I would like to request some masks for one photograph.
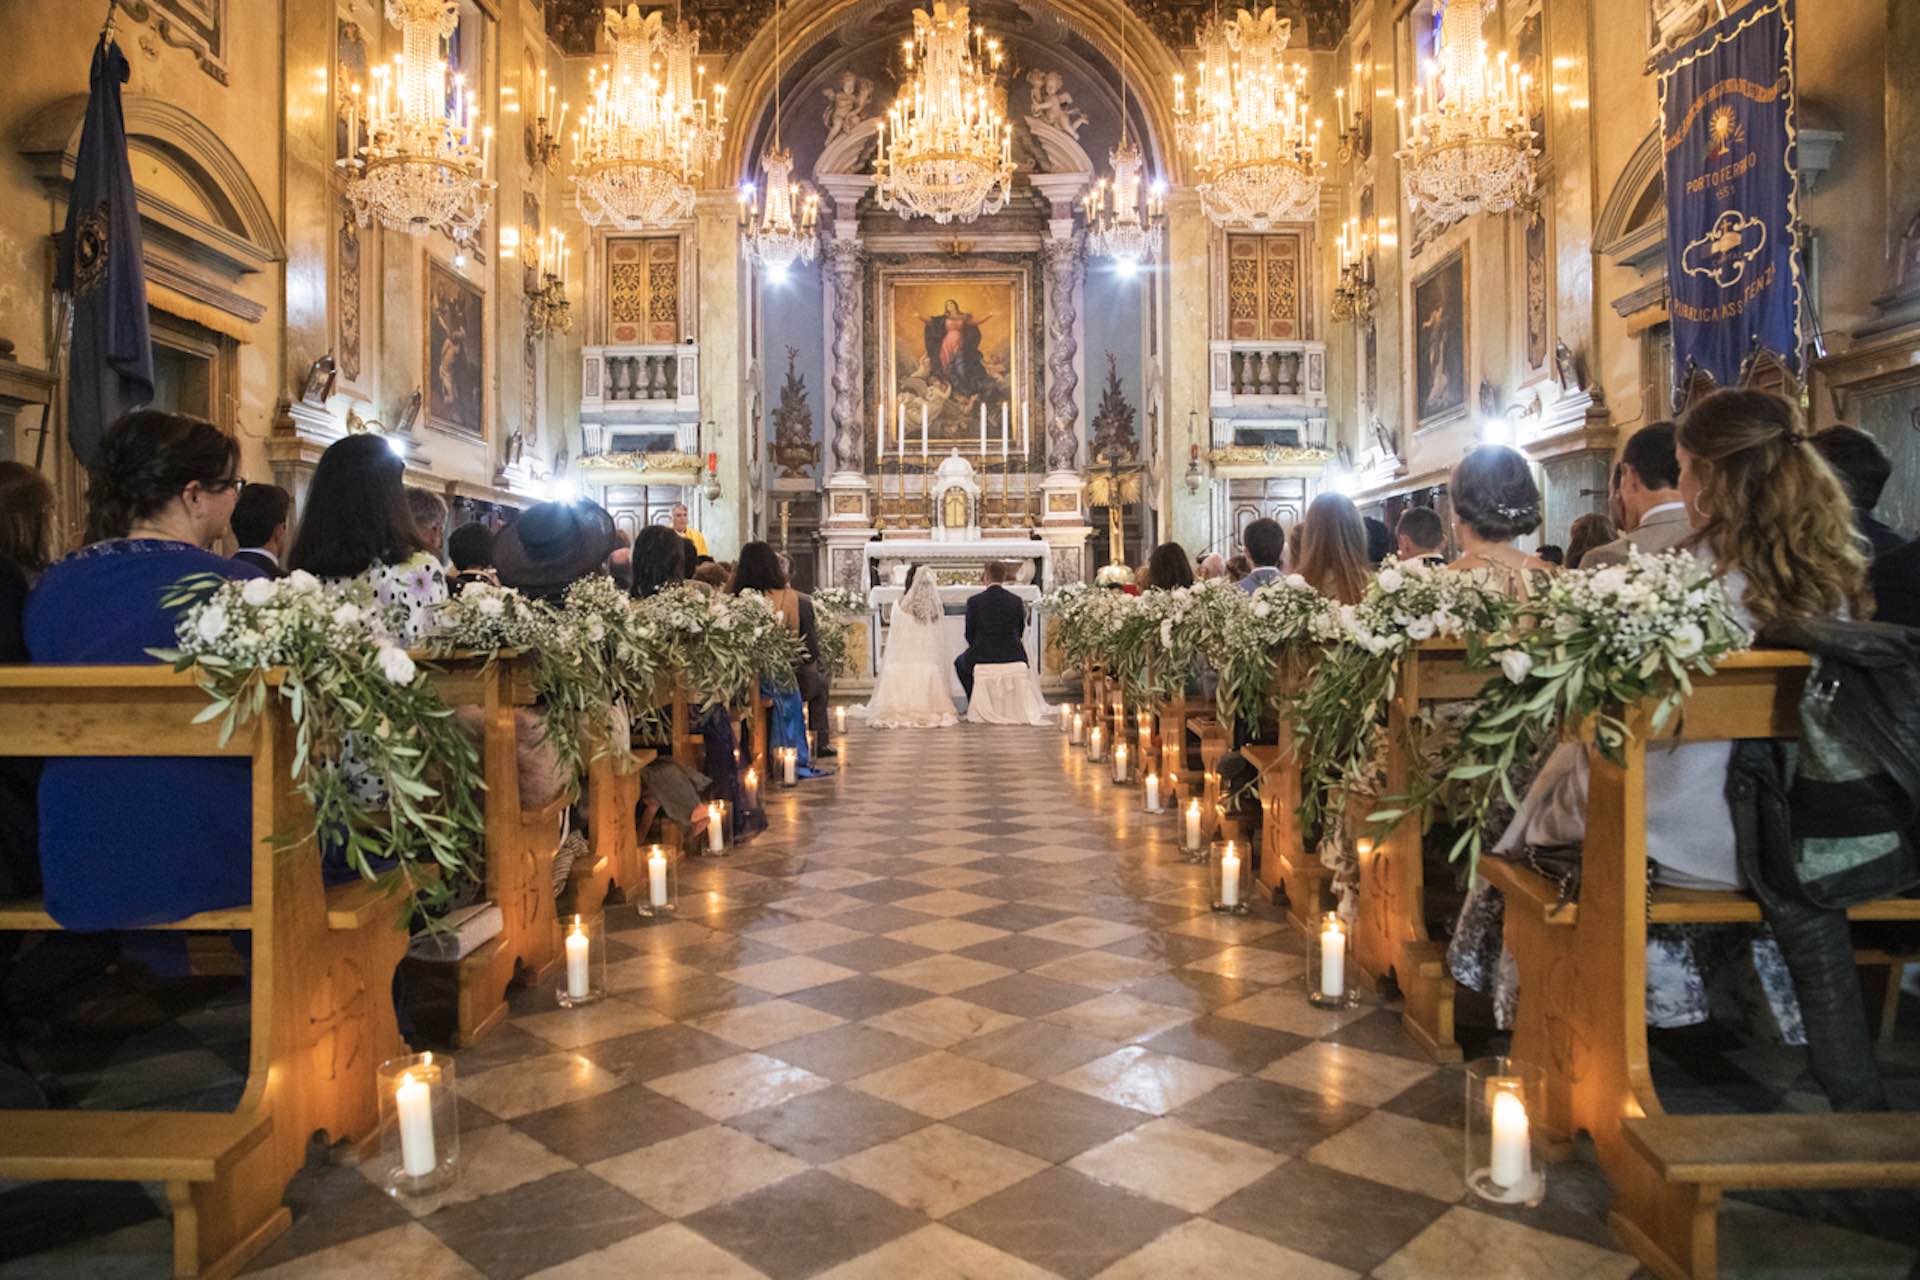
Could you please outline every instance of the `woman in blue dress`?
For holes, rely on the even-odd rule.
[[[730,595],[751,589],[764,595],[782,617],[791,633],[800,638],[810,660],[816,660],[819,650],[812,599],[790,587],[775,552],[767,542],[757,541],[743,545],[729,589]],[[771,700],[769,720],[769,745],[773,748],[795,748],[797,755],[797,776],[804,778],[831,776],[831,770],[813,767],[800,689],[780,691],[763,678],[760,692]]]

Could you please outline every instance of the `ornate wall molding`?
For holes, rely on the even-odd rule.
[[[224,86],[229,84],[226,56],[226,0],[121,0],[120,7],[134,21],[151,24],[164,43],[190,52],[203,71]]]
[[[1191,48],[1197,44],[1197,30],[1216,9],[1215,0],[1126,0],[1131,8],[1167,48]],[[1333,50],[1346,33],[1350,17],[1350,0],[1276,0],[1280,16],[1292,20],[1297,30],[1305,30],[1309,47],[1315,50]]]
[[[684,0],[679,8],[686,22],[699,32],[702,55],[724,57],[743,49],[758,30],[771,21],[775,0]],[[545,0],[545,22],[548,35],[570,56],[594,54],[607,5],[606,0]],[[677,6],[669,0],[661,4],[643,0],[642,11],[661,10],[671,24]]]

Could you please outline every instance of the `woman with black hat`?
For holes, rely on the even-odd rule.
[[[527,509],[497,535],[494,545],[494,568],[502,585],[516,589],[529,598],[558,603],[572,583],[601,571],[617,543],[613,519],[605,509],[589,500],[568,503],[546,502]]]

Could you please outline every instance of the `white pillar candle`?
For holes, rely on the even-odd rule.
[[[1112,774],[1115,782],[1124,782],[1126,777],[1128,753],[1126,743],[1118,743],[1114,749],[1112,763]]]
[[[1001,440],[1003,461],[1010,455],[1010,411],[1008,403],[1003,401],[1002,406]]]
[[[759,805],[759,781],[756,769],[749,767],[743,776],[743,802],[748,809],[757,809]]]
[[[410,1177],[423,1177],[433,1173],[437,1164],[432,1115],[431,1085],[408,1072],[403,1074],[396,1089],[395,1102],[400,1135],[403,1171]]]
[[[1527,1183],[1531,1173],[1529,1122],[1524,1102],[1518,1093],[1506,1088],[1497,1088],[1494,1093],[1491,1117],[1491,1149],[1488,1176],[1495,1185],[1504,1189],[1511,1189]]]
[[[1320,994],[1328,999],[1340,999],[1344,993],[1344,965],[1346,950],[1346,935],[1338,917],[1329,917],[1320,936],[1321,960]]]
[[[724,806],[716,800],[707,805],[708,828],[707,839],[709,851],[715,853],[722,852],[724,847],[725,825]]]
[[[1226,849],[1221,858],[1221,903],[1229,908],[1239,904],[1241,859],[1233,842],[1229,841]]]
[[[797,782],[797,750],[793,748],[785,748],[782,752],[783,779],[787,786],[794,786]]]
[[[1200,846],[1201,810],[1199,799],[1193,799],[1188,805],[1185,816],[1186,848],[1196,849]]]
[[[1060,727],[1063,732],[1069,731],[1071,727],[1072,712],[1070,705],[1062,703],[1058,709]]]
[[[1159,790],[1159,777],[1153,773],[1148,773],[1144,781],[1145,791],[1145,808],[1149,811],[1156,812],[1160,811]]]
[[[980,450],[984,461],[987,448],[987,407],[983,398],[979,407],[979,426]]]
[[[835,723],[836,733],[844,734],[846,726],[846,708],[843,704],[835,707]]]
[[[1084,737],[1085,726],[1083,713],[1075,712],[1072,718],[1070,729],[1070,745],[1078,746],[1082,744]]]
[[[928,413],[926,405],[923,401],[921,408],[921,446],[923,458],[927,457],[928,449]]]
[[[1102,755],[1104,738],[1102,725],[1096,723],[1090,732],[1089,748],[1091,754],[1096,760]]]
[[[577,917],[566,938],[565,947],[568,997],[572,999],[585,999],[590,993],[590,940],[584,928],[584,922]]]
[[[656,845],[651,847],[648,863],[650,898],[650,905],[656,908],[667,906],[668,901],[667,871],[668,867],[667,860],[661,847]]]

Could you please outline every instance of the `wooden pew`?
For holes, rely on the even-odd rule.
[[[1591,775],[1580,900],[1557,910],[1557,886],[1521,866],[1489,857],[1480,863],[1481,874],[1505,894],[1505,937],[1521,973],[1512,1054],[1546,1071],[1546,1114],[1533,1119],[1545,1137],[1560,1142],[1586,1130],[1614,1194],[1610,1221],[1617,1235],[1660,1277],[1707,1280],[1717,1274],[1716,1209],[1727,1189],[1869,1187],[1920,1184],[1920,1115],[1912,1113],[1754,1116],[1667,1116],[1653,1086],[1645,1031],[1646,924],[1758,922],[1759,904],[1741,893],[1648,888],[1645,791],[1651,708],[1640,705],[1626,715],[1633,734],[1619,766],[1589,746]],[[1689,741],[1798,736],[1798,703],[1810,663],[1798,652],[1758,651],[1729,656],[1713,676],[1698,678],[1667,739]],[[1920,899],[1899,899],[1863,905],[1848,913],[1855,920],[1920,920]]]
[[[1421,831],[1417,820],[1409,816],[1376,842],[1373,857],[1359,865],[1357,914],[1351,939],[1354,956],[1364,974],[1377,985],[1392,975],[1404,997],[1403,1026],[1435,1061],[1458,1062],[1462,1055],[1454,1032],[1455,983],[1445,968],[1445,944],[1430,937],[1425,918]],[[1406,748],[1407,729],[1424,703],[1461,701],[1476,697],[1490,673],[1466,669],[1464,644],[1457,641],[1429,641],[1412,648],[1404,657],[1386,731],[1386,777],[1384,795],[1406,795],[1415,765]],[[1366,830],[1365,818],[1375,799],[1356,795],[1348,801],[1348,833]]]
[[[1262,885],[1285,896],[1290,917],[1310,931],[1317,930],[1320,916],[1328,909],[1328,891],[1333,875],[1313,849],[1307,849],[1297,813],[1303,791],[1296,731],[1290,715],[1276,716],[1276,736],[1273,744],[1246,744],[1241,753],[1259,772],[1262,813],[1261,855],[1257,874]],[[1276,663],[1269,697],[1277,701],[1295,695],[1309,678],[1313,659],[1302,654],[1285,654]]]
[[[404,1052],[392,1004],[392,975],[407,946],[399,901],[384,882],[323,886],[319,854],[310,842],[284,851],[269,842],[275,834],[301,831],[313,819],[290,777],[294,732],[278,697],[270,697],[263,714],[221,746],[217,724],[191,724],[208,699],[189,674],[148,666],[0,667],[0,738],[9,752],[42,757],[194,756],[247,758],[252,762],[252,905],[208,912],[157,929],[248,931],[251,969],[249,1075],[234,1112],[0,1111],[0,1178],[164,1182],[173,1216],[173,1270],[179,1276],[229,1277],[287,1228],[291,1214],[282,1202],[287,1183],[305,1162],[315,1132],[369,1154],[379,1126],[374,1074],[378,1062]],[[49,931],[60,928],[37,902],[0,906],[0,930]],[[137,867],[139,849],[100,851]]]

